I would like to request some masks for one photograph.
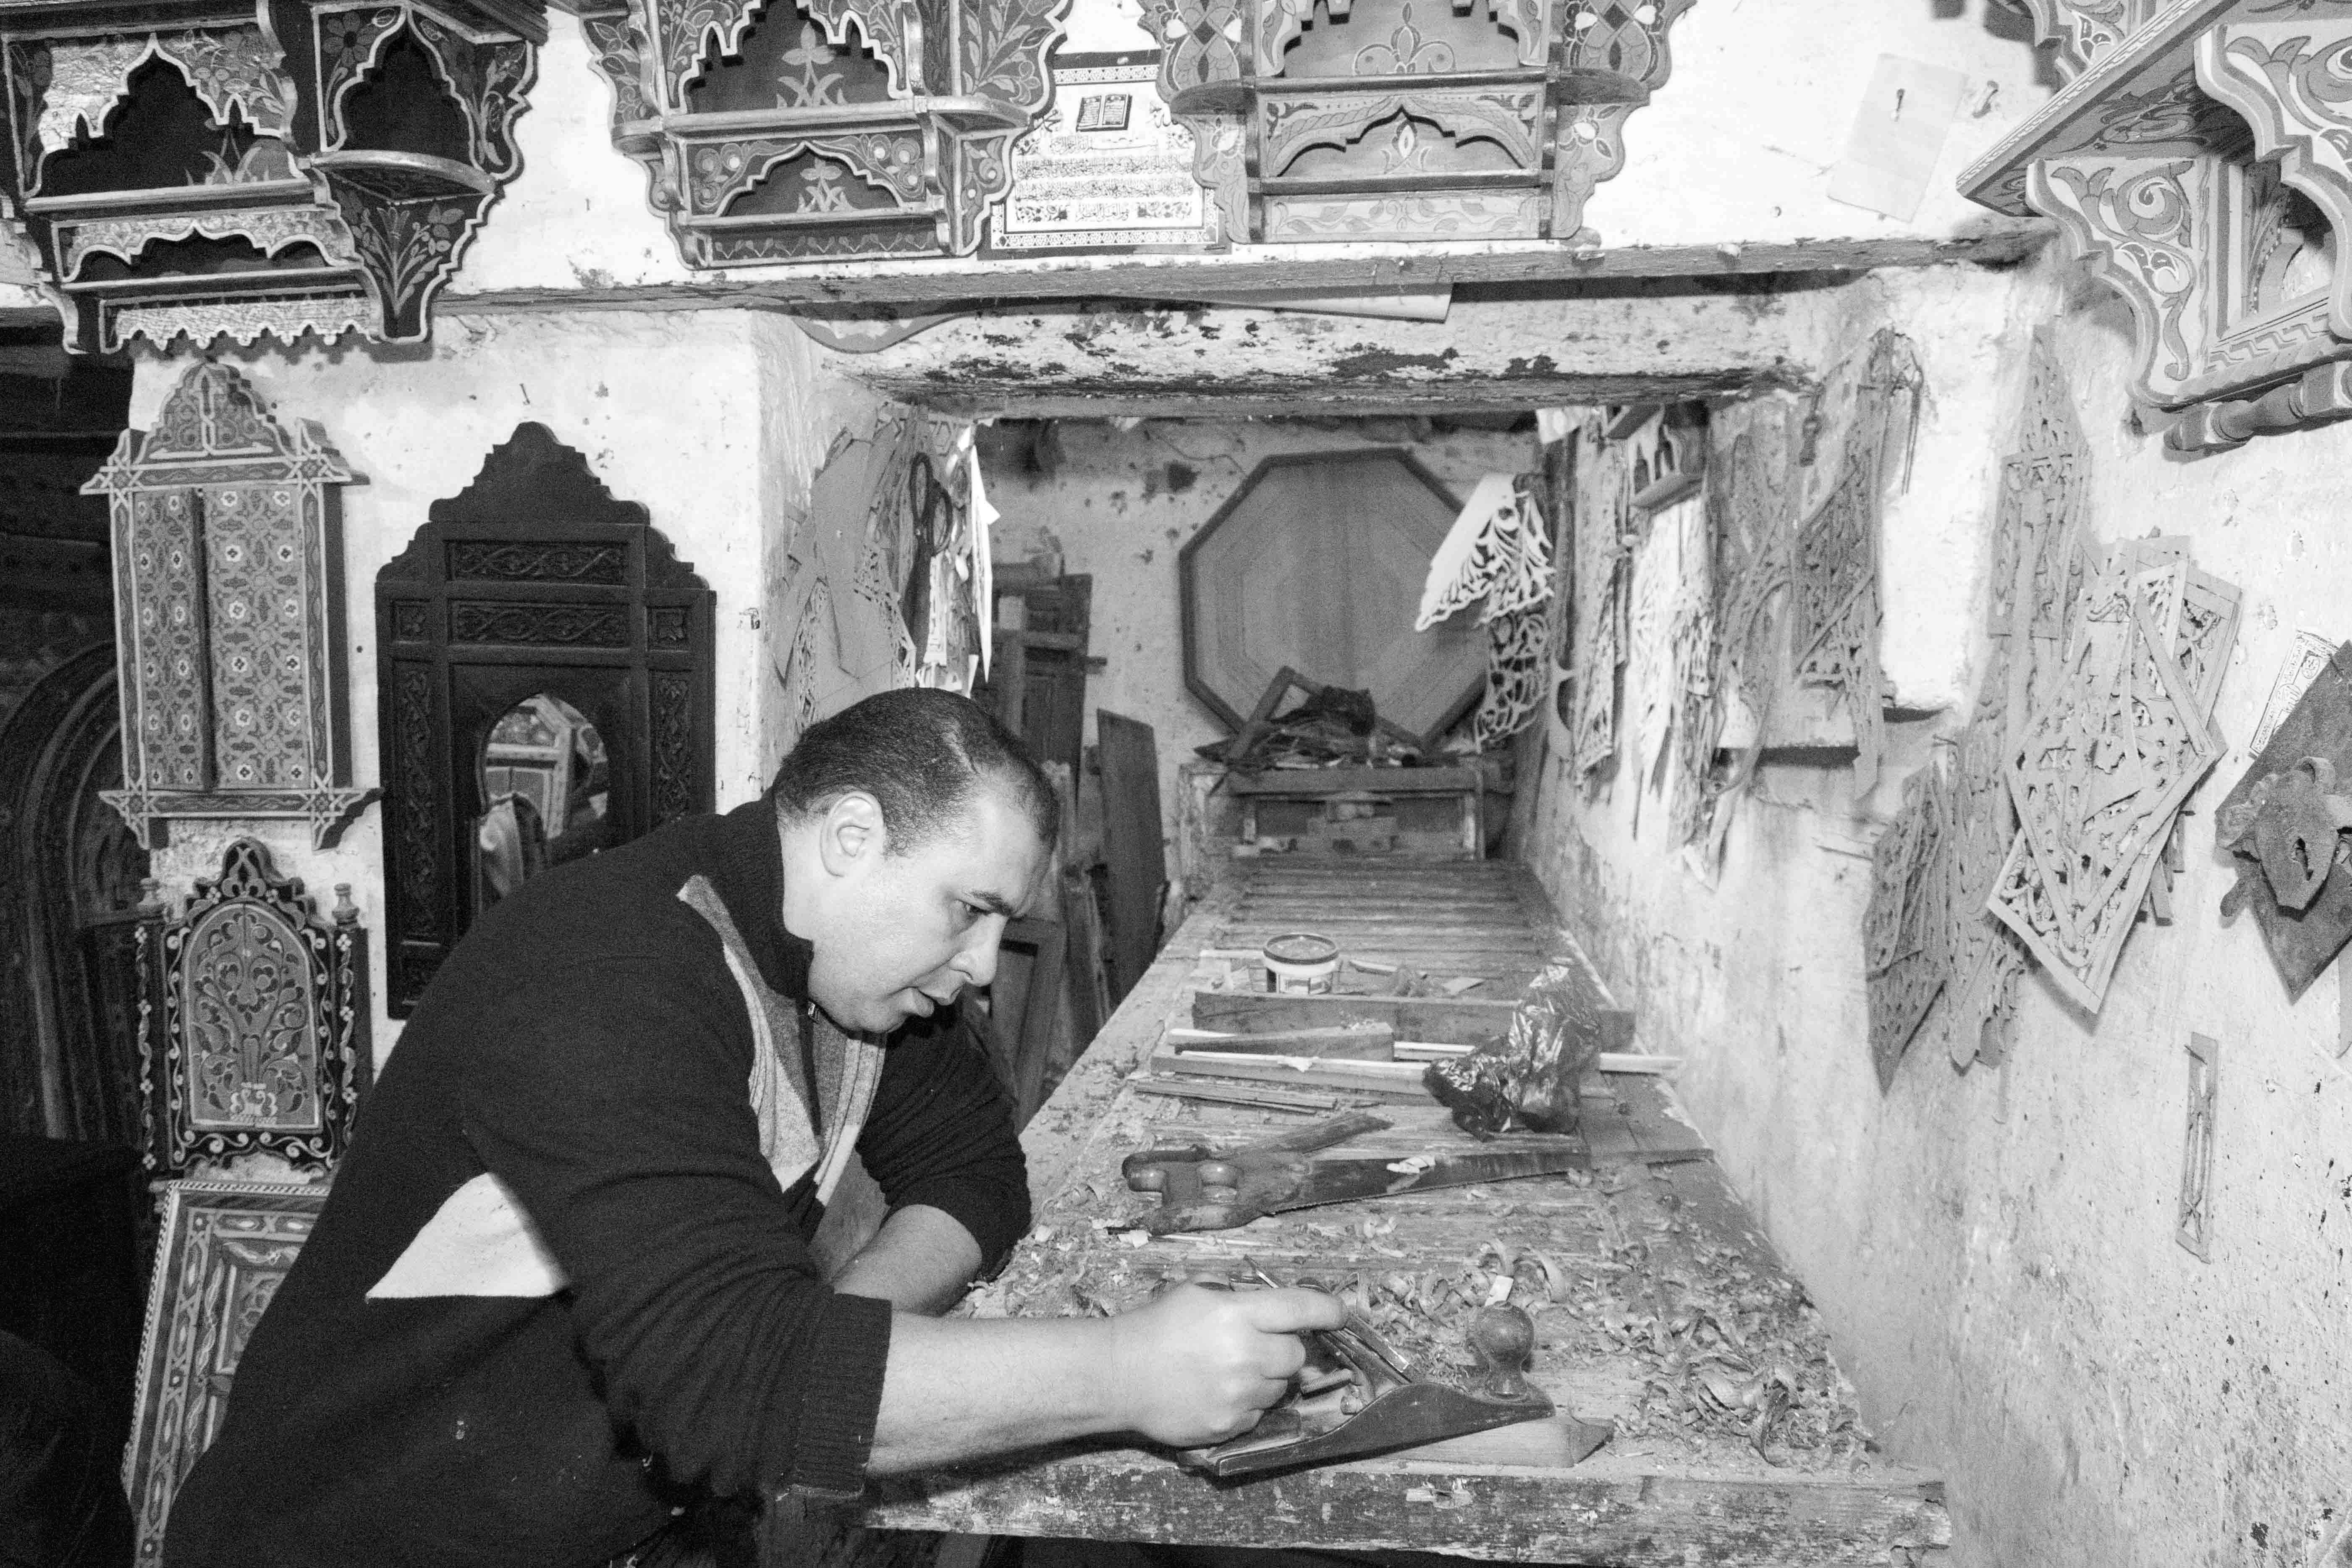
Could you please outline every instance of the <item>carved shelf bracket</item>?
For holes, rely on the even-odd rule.
[[[1962,192],[1995,211],[2051,217],[2133,312],[2137,364],[2131,392],[2145,424],[2164,426],[2167,444],[2183,451],[2233,447],[2261,432],[2293,428],[2352,415],[2337,367],[2352,358],[2352,263],[2340,242],[2352,215],[2352,0],[2315,0],[2290,7],[2257,0],[2025,0],[2071,79],[2051,102],[1961,176]]]
[[[1045,67],[1071,0],[590,0],[580,12],[595,62],[613,88],[614,144],[647,170],[650,205],[666,219],[689,267],[727,268],[865,258],[969,255],[979,248],[988,212],[1010,186],[1010,148],[1048,108],[1052,89]]]
[[[163,349],[183,335],[200,349],[225,336],[244,344],[268,334],[289,345],[309,333],[409,342],[427,337],[431,300],[455,272],[491,203],[520,167],[511,135],[546,33],[539,0],[165,0],[131,12],[100,0],[16,0],[0,10],[0,56],[11,156],[0,165],[0,209],[35,247],[76,349],[111,352],[142,335]]]
[[[377,791],[350,787],[342,671],[341,544],[335,488],[354,479],[314,423],[279,427],[235,369],[206,361],[187,371],[148,431],[124,431],[112,457],[83,490],[109,498],[113,538],[125,788],[103,793],[150,850],[163,845],[171,817],[226,819],[296,818],[309,823],[314,846],[325,847]]]
[[[1668,76],[1667,30],[1691,0],[1492,0],[1460,7],[1426,0],[1331,0],[1321,20],[1311,0],[1145,0],[1146,28],[1163,44],[1160,92],[1195,137],[1195,175],[1222,205],[1229,232],[1255,242],[1466,238],[1580,238],[1586,200],[1623,164],[1622,125]]]

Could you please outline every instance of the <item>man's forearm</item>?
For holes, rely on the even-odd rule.
[[[941,1209],[918,1204],[893,1212],[869,1242],[829,1281],[835,1292],[887,1300],[902,1313],[938,1314],[954,1303],[968,1288],[983,1262],[979,1245],[963,1225]]]
[[[882,1399],[868,1468],[874,1474],[899,1473],[1127,1427],[1130,1423],[1120,1405],[1116,1333],[1111,1321],[1086,1319],[943,1321],[900,1312],[895,1316]]]
[[[1213,1442],[1245,1429],[1279,1396],[1304,1359],[1299,1331],[1335,1328],[1345,1320],[1345,1307],[1328,1296],[1308,1290],[1212,1291],[1187,1285],[1167,1292],[1147,1306],[1110,1319],[939,1321],[900,1313],[895,1317],[869,1468],[876,1473],[903,1472],[1106,1432],[1132,1431],[1162,1444],[1181,1447]]]

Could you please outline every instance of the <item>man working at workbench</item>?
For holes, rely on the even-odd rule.
[[[1003,930],[1043,874],[1057,826],[1055,796],[1016,742],[977,705],[943,692],[902,689],[872,698],[810,729],[763,799],[719,817],[695,817],[534,879],[483,914],[433,981],[369,1100],[320,1221],[247,1347],[220,1435],[179,1491],[170,1520],[166,1568],[315,1568],[473,1563],[587,1568],[648,1540],[698,1497],[851,1498],[870,1471],[905,1471],[1091,1433],[1130,1430],[1167,1444],[1202,1444],[1247,1428],[1302,1363],[1297,1330],[1338,1326],[1343,1308],[1318,1292],[1176,1290],[1108,1321],[941,1321],[932,1319],[1026,1228],[1025,1173],[1004,1100],[950,1004],[993,977]],[[828,1282],[809,1245],[854,1146],[891,1205],[880,1231]]]

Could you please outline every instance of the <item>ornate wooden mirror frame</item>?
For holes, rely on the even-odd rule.
[[[474,916],[475,839],[486,805],[482,763],[492,729],[530,698],[545,697],[578,713],[603,741],[608,843],[626,842],[684,813],[710,810],[714,803],[713,595],[636,504],[615,500],[574,451],[537,423],[524,423],[489,458],[465,492],[433,504],[426,525],[376,579],[380,724],[386,804],[384,837],[389,1013],[404,1017]]]

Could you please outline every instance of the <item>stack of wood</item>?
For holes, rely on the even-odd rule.
[[[1103,663],[1087,653],[1092,579],[1012,566],[999,575],[992,677],[975,695],[1023,740],[1056,784],[1065,826],[1038,910],[1008,924],[989,1002],[987,1034],[1000,1072],[1024,1123],[1088,1045],[1158,951],[1166,884],[1155,738],[1150,726],[1098,710],[1097,747],[1082,743],[1087,674]]]

